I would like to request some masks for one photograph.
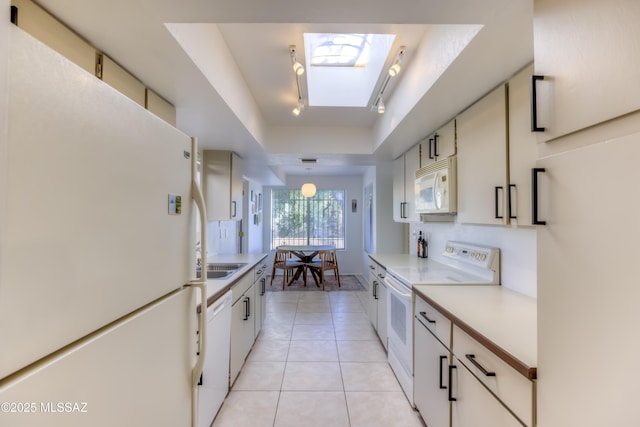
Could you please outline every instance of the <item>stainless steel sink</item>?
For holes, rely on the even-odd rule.
[[[247,265],[247,263],[207,263],[207,270],[210,271],[217,271],[221,270],[226,271],[235,271]]]
[[[210,279],[222,279],[227,277],[233,274],[235,271],[215,270],[213,271],[207,271],[207,278]]]
[[[207,279],[225,279],[229,277],[235,273],[241,268],[247,265],[247,263],[207,263]],[[198,278],[201,277],[201,272],[198,266],[196,273]]]

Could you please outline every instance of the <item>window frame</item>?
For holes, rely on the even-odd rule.
[[[272,188],[270,192],[270,222],[271,230],[269,234],[269,244],[271,251],[281,245],[292,245],[296,244],[309,245],[321,245],[328,244],[335,245],[337,251],[347,251],[347,207],[346,202],[347,194],[347,190],[343,188],[322,189],[318,188],[316,193],[313,197],[309,198],[302,196],[300,188]],[[302,226],[306,231],[306,236],[302,237],[292,237],[284,238],[276,236],[277,224],[277,215],[275,214],[276,200],[275,193],[284,191],[300,193],[298,197],[292,200],[305,202],[304,220]],[[310,205],[324,192],[332,192],[334,200],[339,201],[341,210],[340,216],[341,218],[340,228],[341,234],[339,237],[312,237],[313,222],[311,220],[312,214],[309,210]],[[330,242],[318,242],[318,240],[333,240]],[[299,241],[297,242],[288,242],[284,239],[295,240]],[[341,201],[339,197],[335,197],[335,193],[341,194]],[[341,242],[342,246],[335,244],[335,240]],[[305,239],[305,243],[299,243],[300,239]]]

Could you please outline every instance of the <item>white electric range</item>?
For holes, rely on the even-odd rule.
[[[446,262],[437,262],[428,258],[410,266],[386,266],[386,276],[384,280],[389,291],[389,296],[387,306],[388,360],[409,401],[413,405],[413,314],[414,299],[412,289],[412,285],[441,285],[445,286],[466,285],[500,285],[500,249],[466,243],[449,241],[446,245],[443,255]]]

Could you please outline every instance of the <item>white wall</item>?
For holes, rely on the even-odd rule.
[[[427,236],[429,244],[429,257],[437,261],[444,261],[443,252],[447,241],[452,240],[497,247],[501,249],[501,281],[503,286],[533,297],[537,297],[537,280],[536,229],[532,227],[521,227],[523,228],[471,225],[456,223],[419,223],[410,225],[410,253],[415,256],[416,252],[416,243],[419,231]]]
[[[363,176],[288,176],[286,188],[300,188],[304,182],[312,181],[320,189],[326,189],[345,190],[346,245],[346,249],[337,253],[340,271],[341,274],[363,274],[362,255],[364,251],[363,230],[363,211],[362,207],[363,191]],[[271,199],[270,201],[272,187],[264,187],[264,222],[263,233],[264,243],[263,252],[269,252],[271,239]],[[356,213],[352,213],[351,208],[352,199],[356,199],[358,207]],[[272,255],[268,262],[272,261]]]
[[[243,244],[243,253],[255,254],[264,252],[263,247],[263,227],[265,219],[264,210],[264,202],[265,194],[263,194],[263,189],[261,185],[253,181],[245,181],[244,208],[246,214],[243,216],[245,237]],[[254,196],[254,200],[252,204],[251,197],[252,192]],[[258,198],[262,199],[261,203]]]
[[[390,161],[370,168],[365,174],[363,178],[363,186],[373,184],[373,199],[375,208],[373,214],[373,228],[372,251],[375,253],[402,253],[404,250],[404,224],[393,222],[393,165]],[[363,252],[363,271],[368,271],[370,260],[367,253]]]

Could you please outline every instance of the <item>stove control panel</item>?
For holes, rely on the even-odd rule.
[[[472,245],[464,243],[450,241],[446,243],[444,255],[450,259],[467,264],[472,265],[486,269],[493,269],[497,257],[499,257],[499,249],[495,248]]]

